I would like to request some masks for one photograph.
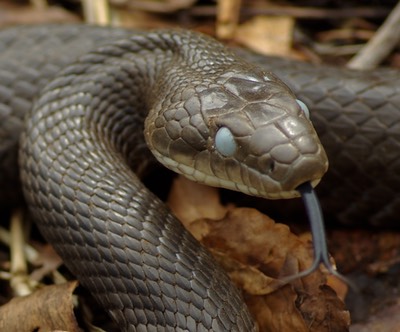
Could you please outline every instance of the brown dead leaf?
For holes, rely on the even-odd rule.
[[[294,23],[294,19],[291,17],[283,16],[279,17],[265,16],[257,16],[241,25],[237,29],[235,40],[247,48],[262,54],[286,56],[289,54],[292,46],[292,40]]]
[[[245,299],[252,313],[256,318],[261,331],[347,331],[350,323],[349,313],[345,309],[343,303],[326,283],[326,276],[320,269],[308,276],[293,282],[289,285],[284,285],[280,279],[285,276],[291,276],[310,267],[313,261],[312,246],[310,240],[304,240],[290,232],[289,228],[285,225],[276,223],[271,219],[254,209],[246,208],[224,208],[227,213],[223,218],[216,220],[205,218],[192,221],[194,214],[190,214],[189,220],[181,220],[192,234],[208,248],[229,274],[231,278],[239,287],[245,291]],[[212,204],[220,205],[214,190],[210,188],[209,199],[203,189],[196,184],[185,183],[184,195],[170,199],[176,203],[171,208],[175,211],[212,211],[220,209]],[[175,189],[173,193],[177,193],[181,190]],[[209,202],[208,208],[204,202]],[[181,218],[186,213],[180,213]],[[200,209],[193,208],[204,206]]]
[[[349,324],[349,314],[344,308],[343,302],[337,297],[335,292],[326,284],[326,277],[321,271],[317,271],[304,278],[295,281],[290,285],[283,287],[280,277],[294,275],[300,271],[304,270],[312,264],[313,257],[310,248],[310,243],[304,242],[290,231],[286,225],[278,224],[255,209],[237,208],[229,211],[223,219],[217,221],[206,219],[197,222],[207,224],[208,233],[202,235],[201,242],[210,249],[219,261],[226,269],[235,283],[250,295],[249,306],[261,325],[262,331],[345,331]],[[274,321],[275,329],[271,329],[271,321]]]
[[[287,306],[288,303],[296,303],[297,296],[290,286],[285,286],[277,292],[272,293],[267,296],[249,296],[245,294],[245,300],[250,310],[258,324],[260,331],[297,331],[295,332],[309,331],[307,327],[306,322],[303,318],[299,310],[292,305]]]
[[[77,282],[64,283],[66,284],[46,286],[28,296],[14,298],[6,304],[0,307],[0,331],[16,331],[21,332],[65,330],[63,331],[76,332],[81,331],[76,321],[73,310],[72,294],[77,285]]]
[[[201,218],[218,219],[222,218],[227,212],[228,208],[220,204],[220,199],[218,189],[197,183],[195,184],[181,175],[174,180],[168,199],[168,204],[174,213],[185,225],[187,227],[194,221]]]

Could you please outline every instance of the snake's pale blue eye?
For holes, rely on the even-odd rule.
[[[233,156],[237,148],[237,145],[234,139],[234,137],[231,131],[226,127],[222,127],[218,129],[218,130],[215,137],[215,147],[218,152],[222,155],[226,157],[230,157]]]
[[[310,118],[310,112],[306,104],[300,100],[298,99],[296,99],[296,101],[300,107],[302,111],[306,116],[309,120]]]

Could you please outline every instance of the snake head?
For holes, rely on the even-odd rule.
[[[243,192],[250,195],[273,199],[298,197],[297,187],[308,180],[315,186],[327,170],[328,165],[327,156],[309,119],[303,110],[305,105],[297,100],[287,86],[274,76],[246,64],[243,70],[227,70],[215,79],[195,86],[189,84],[181,91],[173,106],[167,110],[159,109],[146,119],[145,136],[147,142],[157,159],[167,167],[195,181],[210,185]]]

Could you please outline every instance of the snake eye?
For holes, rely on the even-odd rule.
[[[296,101],[307,118],[308,119],[310,119],[310,112],[306,104],[300,100],[298,99],[296,99]]]
[[[215,147],[218,152],[222,155],[226,157],[230,157],[233,156],[236,151],[237,147],[237,145],[234,139],[234,137],[231,131],[226,127],[223,127],[219,128],[215,136]]]

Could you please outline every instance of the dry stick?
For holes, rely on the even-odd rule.
[[[244,17],[257,15],[284,16],[289,16],[297,18],[318,19],[328,18],[331,19],[339,19],[359,17],[368,18],[375,18],[386,17],[390,12],[388,9],[379,7],[375,8],[362,7],[341,9],[323,9],[307,7],[276,6],[267,5],[249,7],[242,7],[240,14]],[[215,16],[217,13],[215,6],[195,6],[187,10],[192,16]]]
[[[127,1],[119,1],[122,3],[118,6],[122,8],[127,8],[131,10],[137,10],[158,13],[173,13],[177,11],[182,10],[189,8],[195,4],[196,0],[190,0],[160,1],[138,0],[131,0]],[[118,7],[117,1],[114,1],[116,7]]]
[[[394,8],[391,13],[376,33],[363,48],[363,49],[348,62],[347,67],[353,69],[372,69],[381,63],[393,49],[393,48],[397,46],[400,40],[400,1]]]
[[[241,5],[241,0],[219,0],[217,8],[217,17],[216,34],[218,38],[223,39],[228,39],[233,38],[235,32],[238,24]]]
[[[11,220],[11,227],[10,225],[11,233],[11,243],[10,247],[11,259],[11,266],[10,268],[11,276],[10,284],[14,292],[17,296],[21,296],[29,294],[32,292],[32,288],[29,282],[28,271],[25,253],[24,248],[25,243],[25,239],[22,214],[20,210],[16,210],[12,215]]]
[[[82,4],[84,11],[85,22],[93,24],[103,25],[107,25],[109,22],[109,6],[107,0],[82,0]]]
[[[47,1],[48,0],[31,0],[30,2],[33,7],[33,8],[38,9],[45,9],[49,7],[49,5]]]

